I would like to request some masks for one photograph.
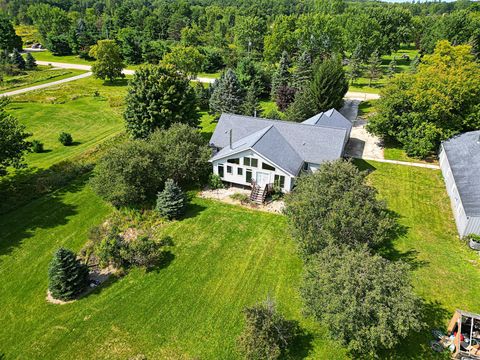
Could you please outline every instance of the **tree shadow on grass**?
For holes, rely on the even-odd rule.
[[[129,79],[125,78],[120,79],[120,78],[118,79],[114,79],[113,81],[107,80],[103,82],[103,86],[114,87],[123,87],[128,85]]]
[[[182,219],[193,218],[200,214],[200,213],[206,209],[206,207],[198,204],[193,203],[189,203],[187,207],[187,209]]]
[[[375,167],[368,162],[362,159],[353,159],[352,162],[355,165],[362,171],[366,171],[369,173],[370,173],[376,170],[376,167]]]
[[[291,359],[299,360],[307,358],[313,349],[312,343],[314,339],[313,335],[300,327],[298,321],[291,321],[293,322],[297,332],[291,344],[281,358],[286,360]]]
[[[34,235],[37,229],[51,229],[68,223],[70,217],[77,214],[76,206],[71,204],[64,204],[62,197],[67,193],[74,193],[82,190],[88,180],[88,175],[83,177],[63,188],[55,192],[38,199],[6,215],[3,215],[0,221],[0,256],[7,255],[16,247],[22,244],[22,242]]]
[[[444,353],[440,354],[433,351],[430,346],[430,341],[435,340],[432,334],[432,330],[436,329],[445,330],[446,321],[452,314],[447,310],[438,302],[428,302],[424,301],[420,307],[420,312],[425,325],[421,331],[412,333],[393,349],[381,351],[379,358],[391,360],[404,359],[412,359],[417,360],[430,359],[448,359],[450,354]]]

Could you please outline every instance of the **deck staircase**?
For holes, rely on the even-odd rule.
[[[250,196],[250,200],[258,204],[262,204],[264,203],[266,198],[270,191],[271,186],[268,184],[263,187],[260,186],[253,182],[252,183],[252,190]]]

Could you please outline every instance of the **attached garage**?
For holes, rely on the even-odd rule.
[[[448,194],[450,196],[452,208],[456,223],[459,235],[463,237],[470,234],[476,234],[480,235],[480,130],[464,133],[454,137],[442,143],[439,157],[440,163]]]

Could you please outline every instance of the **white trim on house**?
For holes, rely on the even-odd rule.
[[[252,179],[257,181],[257,174],[267,174],[269,178],[267,181],[270,185],[275,183],[275,176],[284,176],[284,185],[281,190],[284,192],[288,192],[292,190],[294,182],[295,175],[291,174],[264,157],[253,149],[250,148],[245,150],[230,154],[225,157],[211,161],[213,166],[213,170],[216,175],[220,175],[218,167],[223,165],[223,175],[221,179],[226,182],[232,183],[245,186],[252,186],[246,179],[247,171],[251,171]],[[253,159],[257,159],[257,167],[244,165],[244,159],[245,157]],[[274,171],[262,168],[263,163],[275,168]],[[228,162],[229,159],[239,159],[239,164],[231,163]],[[232,169],[231,173],[227,171],[228,167]],[[242,169],[240,175],[238,172],[238,168]]]

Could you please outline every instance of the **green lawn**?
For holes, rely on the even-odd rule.
[[[356,80],[354,84],[349,84],[349,91],[356,91],[361,92],[374,93],[378,94],[389,79],[388,76],[388,68],[389,64],[394,56],[395,56],[397,63],[397,73],[409,71],[410,67],[410,63],[413,59],[419,52],[413,48],[409,47],[404,47],[391,55],[381,56],[382,64],[381,66],[383,75],[380,79],[374,80],[370,83],[370,80],[366,77],[362,77]],[[404,53],[410,57],[410,61],[400,58]],[[367,68],[364,69],[365,75],[368,70]]]
[[[458,239],[449,200],[440,171],[407,166],[401,166],[383,163],[357,161],[360,166],[373,170],[368,180],[379,190],[380,196],[386,200],[389,208],[397,214],[406,233],[384,249],[384,254],[391,259],[403,259],[413,266],[412,280],[416,291],[426,302],[424,313],[428,327],[424,335],[413,335],[398,351],[390,354],[392,359],[404,358],[409,359],[424,359],[433,356],[427,343],[431,339],[430,332],[433,328],[445,327],[454,310],[458,308],[480,314],[480,299],[477,288],[474,284],[480,284],[480,260],[477,254],[469,249],[465,244]]]
[[[102,81],[90,77],[81,80],[15,96],[9,106],[9,110],[22,123],[26,125],[28,131],[33,134],[31,139],[37,139],[44,143],[46,152],[38,154],[34,153],[28,154],[27,161],[30,166],[42,168],[48,167],[55,163],[80,154],[123,130],[123,122],[122,118],[123,102],[126,92],[126,81],[122,81],[114,85],[104,85]],[[74,140],[74,146],[63,146],[58,140],[58,134],[63,131],[71,133]],[[99,92],[99,96],[95,96],[95,91]]]
[[[55,69],[45,66],[38,66],[37,70],[26,71],[21,74],[13,76],[5,76],[3,81],[0,85],[0,93],[16,90],[32,86],[51,82],[75,76],[84,73],[85,71],[70,69]]]
[[[346,357],[337,343],[327,339],[325,331],[302,317],[300,300],[297,292],[302,264],[296,255],[293,241],[289,238],[284,217],[205,200],[194,199],[185,219],[166,225],[164,232],[174,237],[173,260],[166,267],[146,273],[138,269],[85,298],[70,305],[58,306],[46,304],[47,268],[52,254],[60,245],[78,251],[85,241],[88,229],[102,221],[110,211],[110,207],[97,198],[82,181],[60,192],[37,200],[0,218],[0,309],[0,345],[7,358],[50,359],[64,358],[93,359],[126,358],[139,354],[162,359],[236,359],[235,338],[241,330],[242,307],[263,299],[268,295],[276,298],[280,309],[289,318],[298,320],[306,333],[303,339],[304,353],[295,353],[297,358],[324,359],[341,359]],[[425,317],[428,327],[424,334],[414,334],[401,346],[382,357],[394,359],[426,359],[435,357],[427,345],[432,327],[445,326],[454,308],[480,313],[480,302],[475,285],[480,282],[479,257],[457,239],[449,203],[439,171],[380,163],[358,161],[359,166],[372,170],[369,179],[396,214],[407,232],[382,250],[384,255],[394,260],[403,259],[413,266],[412,280],[416,291],[427,303]]]
[[[111,210],[82,183],[78,183],[51,197],[39,199],[24,207],[8,214],[0,219],[0,294],[0,323],[0,343],[7,358],[50,359],[68,358],[85,359],[129,358],[138,354],[144,354],[149,358],[172,359],[236,359],[235,340],[242,327],[242,308],[270,296],[275,298],[281,311],[289,318],[299,320],[306,333],[302,341],[313,349],[312,358],[324,358],[334,350],[338,356],[327,356],[332,359],[344,358],[338,344],[323,339],[325,334],[310,321],[302,319],[300,301],[296,289],[300,275],[301,263],[295,253],[294,244],[287,234],[284,217],[195,198],[184,220],[167,225],[164,232],[174,239],[173,260],[167,267],[149,272],[134,270],[124,277],[76,303],[60,306],[45,303],[48,264],[54,251],[61,245],[78,251],[85,241],[88,229],[101,221]]]

